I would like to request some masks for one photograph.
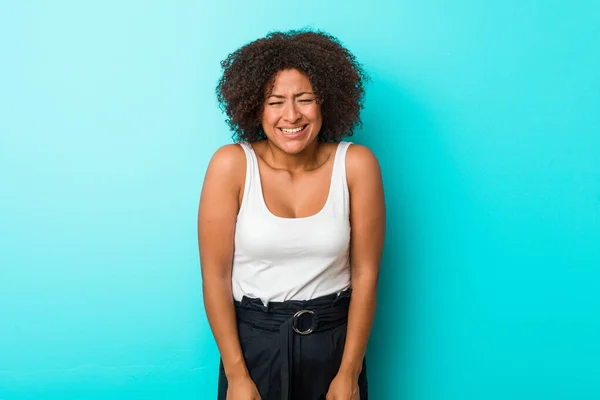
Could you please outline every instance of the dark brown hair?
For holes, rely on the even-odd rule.
[[[319,140],[337,142],[346,136],[351,136],[355,127],[361,124],[360,115],[364,100],[364,86],[368,78],[362,67],[351,53],[334,37],[321,31],[303,30],[293,30],[285,32],[273,32],[238,49],[221,62],[223,73],[216,89],[217,99],[220,107],[227,115],[227,123],[233,132],[235,141],[254,141],[266,138],[261,126],[262,113],[267,85],[272,85],[276,74],[280,71],[288,69],[297,69],[308,77],[321,107],[323,124],[318,136]]]

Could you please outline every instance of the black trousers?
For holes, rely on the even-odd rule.
[[[265,307],[260,299],[243,298],[241,302],[235,302],[240,343],[248,370],[263,400],[324,400],[331,382],[335,377],[340,367],[346,337],[348,308],[351,295],[351,289],[338,294],[334,294],[306,301],[271,302]],[[362,371],[358,380],[361,400],[368,400],[366,363],[363,359]],[[219,371],[218,400],[226,400],[227,381],[221,361]]]

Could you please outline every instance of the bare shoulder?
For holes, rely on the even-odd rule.
[[[358,276],[366,270],[376,271],[379,265],[384,238],[386,213],[385,198],[381,173],[379,163],[373,152],[365,146],[357,145],[351,145],[348,149],[346,162],[348,187],[350,194],[350,218],[352,229],[352,234],[353,276]]]
[[[246,164],[244,151],[239,144],[228,144],[222,146],[216,150],[212,157],[209,165],[213,168],[218,169],[224,172],[227,171],[235,171],[241,169],[239,168],[245,169],[245,164]]]
[[[220,192],[224,189],[231,193],[239,193],[243,189],[246,172],[246,156],[242,147],[238,144],[228,144],[219,148],[213,155],[208,166],[204,180],[204,191],[213,191]]]
[[[236,216],[239,209],[239,198],[243,185],[245,170],[245,157],[244,150],[236,144],[222,146],[214,153],[207,169],[202,188],[198,213],[198,237],[203,278],[211,277],[222,279],[230,279],[230,272],[233,249]]]
[[[360,183],[366,180],[374,180],[381,181],[381,176],[379,163],[374,153],[367,147],[363,145],[353,144],[348,147],[346,158],[346,163],[347,177],[349,186],[353,186],[356,183]]]

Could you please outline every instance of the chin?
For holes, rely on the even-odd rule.
[[[301,152],[307,147],[310,142],[306,143],[302,141],[296,141],[292,142],[288,141],[278,142],[278,147],[283,151],[286,153],[291,154],[297,154]]]
[[[309,137],[296,140],[288,140],[284,139],[278,141],[278,147],[285,152],[289,154],[297,154],[301,152],[307,148],[311,146],[312,143],[316,141],[316,136],[314,137]]]

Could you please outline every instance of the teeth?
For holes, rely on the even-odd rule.
[[[298,127],[300,128],[290,129],[286,129],[282,128],[282,132],[287,134],[291,134],[296,133],[302,130],[304,128],[302,127]]]

